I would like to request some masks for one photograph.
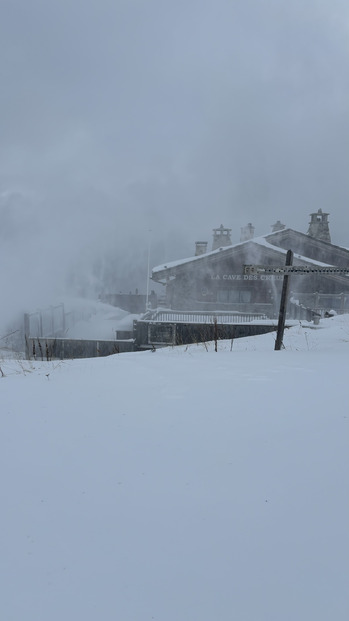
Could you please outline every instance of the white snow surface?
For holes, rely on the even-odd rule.
[[[152,621],[323,621],[348,619],[349,560],[348,429],[349,316],[336,316],[311,329],[300,324],[286,331],[283,351],[273,352],[275,334],[218,343],[216,354],[213,343],[118,355],[106,358],[45,363],[5,360],[0,362],[1,444],[1,582],[0,615],[6,621]]]

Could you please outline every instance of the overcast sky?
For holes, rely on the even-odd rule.
[[[73,265],[82,265],[107,250],[123,271],[137,269],[147,256],[148,230],[152,230],[152,256],[155,264],[192,254],[195,239],[211,239],[211,229],[223,224],[232,228],[233,241],[239,241],[240,228],[251,221],[259,234],[267,233],[277,218],[295,230],[307,231],[310,212],[321,208],[330,213],[332,242],[348,246],[349,84],[348,62],[349,8],[347,0],[85,0],[2,0],[0,26],[1,107],[0,124],[0,221],[1,260],[7,264],[6,286],[9,292],[35,288],[38,279],[48,287]],[[20,280],[24,268],[25,284]]]

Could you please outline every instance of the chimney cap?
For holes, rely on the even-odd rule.
[[[221,223],[220,227],[213,229],[213,239],[212,250],[215,250],[220,247],[227,246],[231,245],[231,236],[230,236],[232,229],[225,227]]]
[[[278,220],[274,223],[276,224],[271,225],[272,229],[272,232],[276,232],[282,230],[284,230],[286,227],[285,223],[284,225],[280,220]]]
[[[200,256],[198,255],[206,254],[207,250],[208,242],[206,241],[196,241],[195,244],[195,256]]]
[[[249,241],[247,240],[253,239],[255,230],[255,228],[251,222],[249,223],[243,227],[241,227],[240,242]]]

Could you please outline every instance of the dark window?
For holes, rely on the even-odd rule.
[[[168,324],[150,324],[148,327],[148,344],[162,344],[164,343],[169,344],[174,344],[174,325]]]
[[[243,289],[238,289],[232,288],[234,289],[221,289],[217,291],[217,301],[224,303],[249,303],[251,300],[251,291]]]

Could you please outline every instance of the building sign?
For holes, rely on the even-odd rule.
[[[274,274],[220,274],[215,275],[211,275],[211,280],[230,281],[257,281],[278,280],[282,280],[284,275]]]

